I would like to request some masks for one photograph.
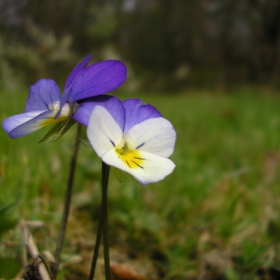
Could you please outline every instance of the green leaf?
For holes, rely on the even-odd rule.
[[[13,228],[17,225],[18,221],[19,220],[14,218],[3,216],[5,217],[1,216],[0,219],[0,235],[9,230]]]
[[[46,141],[53,142],[57,140],[61,137],[70,129],[72,125],[76,123],[76,122],[74,119],[70,118],[65,121],[63,121],[59,122],[52,127],[48,132],[39,142],[40,143]]]
[[[19,272],[21,268],[21,264],[16,260],[12,258],[7,257],[4,257],[0,258],[0,279],[13,279]]]
[[[121,170],[116,168],[114,168],[114,173],[117,179],[121,184],[122,182],[122,175],[121,177],[122,173]]]
[[[78,139],[82,142],[81,143],[85,145],[86,147],[91,148],[92,148],[92,147],[90,143],[87,139],[80,139],[82,138]]]
[[[17,194],[14,201],[10,203],[3,205],[0,209],[0,234],[5,233],[3,232],[7,231],[16,226],[18,219],[15,218],[11,216],[11,213],[9,213],[12,209],[14,207],[18,204],[22,195],[21,192]]]
[[[0,208],[0,217],[9,211],[10,209],[18,204],[22,195],[21,193],[18,193],[16,196],[15,200],[12,202],[3,206],[4,207]]]

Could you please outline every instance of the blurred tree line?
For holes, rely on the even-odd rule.
[[[172,1],[166,0],[55,0],[0,0],[0,73],[2,80],[17,76],[30,83],[42,77],[57,77],[64,79],[71,67],[86,54],[93,53],[96,59],[120,58],[128,64],[133,82],[132,89],[167,90],[178,90],[190,87],[203,87],[226,88],[237,85],[254,84],[279,86],[280,66],[280,0],[199,0],[195,1],[181,0]]]

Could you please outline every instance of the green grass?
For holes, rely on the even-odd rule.
[[[175,151],[171,158],[176,164],[176,170],[162,182],[142,187],[127,174],[121,174],[121,183],[111,171],[109,190],[109,216],[110,242],[112,249],[123,253],[128,259],[135,259],[142,263],[149,262],[161,276],[157,279],[221,279],[237,279],[242,275],[244,279],[252,279],[257,270],[265,268],[279,268],[278,261],[280,257],[278,250],[280,235],[280,169],[280,96],[269,94],[261,94],[243,91],[233,95],[225,94],[192,93],[185,95],[139,95],[143,100],[156,106],[166,118],[172,122],[177,132],[177,141]],[[72,146],[74,139],[75,127],[62,138],[52,144],[46,143],[37,144],[47,130],[39,131],[21,139],[10,140],[4,132],[0,130],[0,199],[10,202],[20,192],[23,196],[15,214],[23,219],[45,221],[47,229],[37,236],[40,249],[54,252]],[[77,173],[74,190],[73,209],[64,253],[69,255],[82,254],[84,249],[78,249],[77,219],[81,221],[81,236],[94,240],[95,224],[100,202],[100,161],[91,149],[82,144],[79,156]],[[2,120],[6,117],[23,111],[26,95],[22,92],[18,94],[14,93],[1,92],[0,116]],[[16,255],[17,250],[1,246],[2,254]],[[4,240],[21,238],[9,233]],[[48,242],[40,241],[46,234]]]

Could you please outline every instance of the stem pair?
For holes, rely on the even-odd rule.
[[[89,279],[90,280],[94,279],[95,270],[97,262],[98,257],[98,253],[102,235],[103,232],[103,244],[104,256],[105,274],[105,278],[106,280],[110,280],[110,268],[109,251],[108,236],[107,213],[107,192],[109,176],[110,168],[106,163],[102,162],[102,199],[101,212],[98,225],[97,232],[96,240],[95,244],[94,253],[92,261],[90,274]]]
[[[68,178],[67,187],[65,195],[64,204],[63,214],[62,218],[58,237],[57,242],[55,254],[55,263],[53,269],[53,273],[55,279],[58,272],[61,254],[62,249],[65,236],[66,228],[67,225],[70,208],[74,179],[76,167],[77,157],[79,149],[80,139],[81,134],[82,130],[82,124],[78,123],[73,152],[71,157],[69,173]]]
[[[102,235],[103,235],[104,263],[105,265],[105,274],[106,280],[110,280],[110,269],[109,250],[108,237],[107,214],[107,192],[109,177],[110,170],[110,166],[102,162],[102,197],[101,214],[99,220],[96,239],[90,274],[89,279],[90,280],[94,279],[95,270],[97,262],[99,249]],[[78,124],[73,153],[71,158],[69,174],[66,192],[65,196],[63,214],[59,233],[57,241],[55,256],[55,264],[53,268],[53,273],[55,279],[59,269],[61,253],[65,236],[66,229],[70,208],[74,179],[76,167],[77,157],[79,148],[80,138],[82,130],[82,125]]]

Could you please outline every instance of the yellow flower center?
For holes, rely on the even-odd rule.
[[[125,144],[115,148],[115,151],[120,159],[130,168],[133,169],[140,168],[144,169],[143,168],[142,164],[144,160],[138,150],[129,148],[127,144],[125,142]]]
[[[57,113],[58,112],[60,108],[60,103],[58,102],[52,103],[54,104],[49,105],[49,110],[54,110],[54,113],[51,118],[47,119],[46,118],[42,124],[42,127],[53,123],[62,121],[66,120],[71,116],[73,112],[73,108],[67,103],[63,106],[61,112],[60,116],[56,119],[54,118]]]

